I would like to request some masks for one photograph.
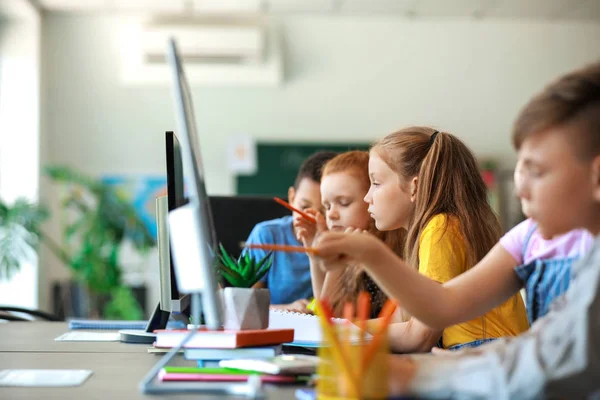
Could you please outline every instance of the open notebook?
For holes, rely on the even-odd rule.
[[[321,347],[323,340],[319,318],[315,315],[303,314],[294,312],[279,310],[270,310],[269,319],[269,329],[294,329],[294,341],[285,345],[290,345],[306,347]],[[352,342],[359,342],[359,328],[354,325],[356,335],[353,336]],[[341,324],[348,321],[337,317],[333,322]],[[370,341],[371,335],[366,334],[365,339]]]

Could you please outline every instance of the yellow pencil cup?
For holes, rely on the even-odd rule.
[[[351,325],[340,325],[335,327],[336,336],[339,340],[337,346],[340,350],[337,355],[332,343],[327,340],[324,341],[323,346],[318,349],[319,363],[317,370],[317,398],[323,400],[352,399],[385,399],[388,395],[388,358],[389,352],[387,331],[383,333],[375,348],[370,346],[375,342],[371,340],[360,343],[348,340],[352,333],[357,338],[355,325],[352,329]],[[346,365],[339,365],[343,361]],[[364,364],[365,360],[369,364]]]

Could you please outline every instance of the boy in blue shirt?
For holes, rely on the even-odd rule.
[[[268,273],[253,287],[260,288],[269,288],[270,292],[272,308],[283,309],[306,313],[309,298],[313,296],[312,290],[309,257],[304,253],[273,252],[273,263]],[[326,162],[327,162],[338,154],[330,151],[320,151],[312,155],[303,162],[297,175],[293,186],[288,189],[288,199],[290,204],[296,208],[304,211],[309,208],[322,210],[320,190],[321,171]],[[298,240],[294,220],[302,217],[296,213],[292,215],[262,222],[255,226],[245,243],[268,244],[276,244],[302,246],[302,243]],[[267,251],[259,249],[247,250],[254,259],[261,259],[266,255]]]

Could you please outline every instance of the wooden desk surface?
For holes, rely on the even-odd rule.
[[[67,322],[10,322],[8,323],[0,323],[0,352],[85,352],[90,353],[94,352],[103,353],[111,352],[116,353],[147,353],[147,348],[150,346],[146,344],[132,344],[117,342],[78,342],[56,341],[54,339],[64,333],[69,331]],[[100,329],[96,332],[102,332]]]
[[[167,399],[171,400],[197,398],[215,399],[215,395],[183,394],[161,396],[153,395],[142,395],[138,388],[139,383],[145,375],[160,358],[151,354],[121,353],[59,353],[9,352],[0,354],[0,369],[90,369],[94,373],[79,387],[41,388],[0,387],[0,399],[12,399],[16,400],[27,399],[72,399],[76,400],[97,399],[108,399],[112,400],[127,399]],[[265,391],[268,399],[294,399],[295,387],[271,386],[265,386]],[[178,355],[171,365],[191,365],[191,362]],[[229,399],[245,397],[223,397],[218,398]]]
[[[174,400],[182,398],[215,398],[215,395],[202,396],[198,394],[157,396],[158,395],[142,395],[138,387],[141,380],[160,359],[161,355],[147,353],[148,345],[129,344],[117,342],[56,342],[54,338],[68,331],[68,323],[40,322],[10,322],[0,324],[0,369],[89,369],[95,372],[83,385],[76,387],[52,388],[34,388],[0,387],[0,399],[107,399],[111,400],[128,399],[165,399]],[[294,399],[296,386],[282,386],[266,385],[265,390],[268,399]],[[195,362],[186,360],[178,354],[169,365],[194,366]],[[245,398],[243,397],[220,397],[224,398]]]

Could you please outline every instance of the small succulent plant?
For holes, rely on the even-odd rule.
[[[244,254],[237,260],[229,254],[221,244],[219,244],[220,252],[218,256],[218,271],[225,281],[225,283],[233,287],[242,288],[250,288],[260,280],[268,271],[272,264],[272,252],[269,252],[266,256],[259,260],[254,259],[248,252]]]

